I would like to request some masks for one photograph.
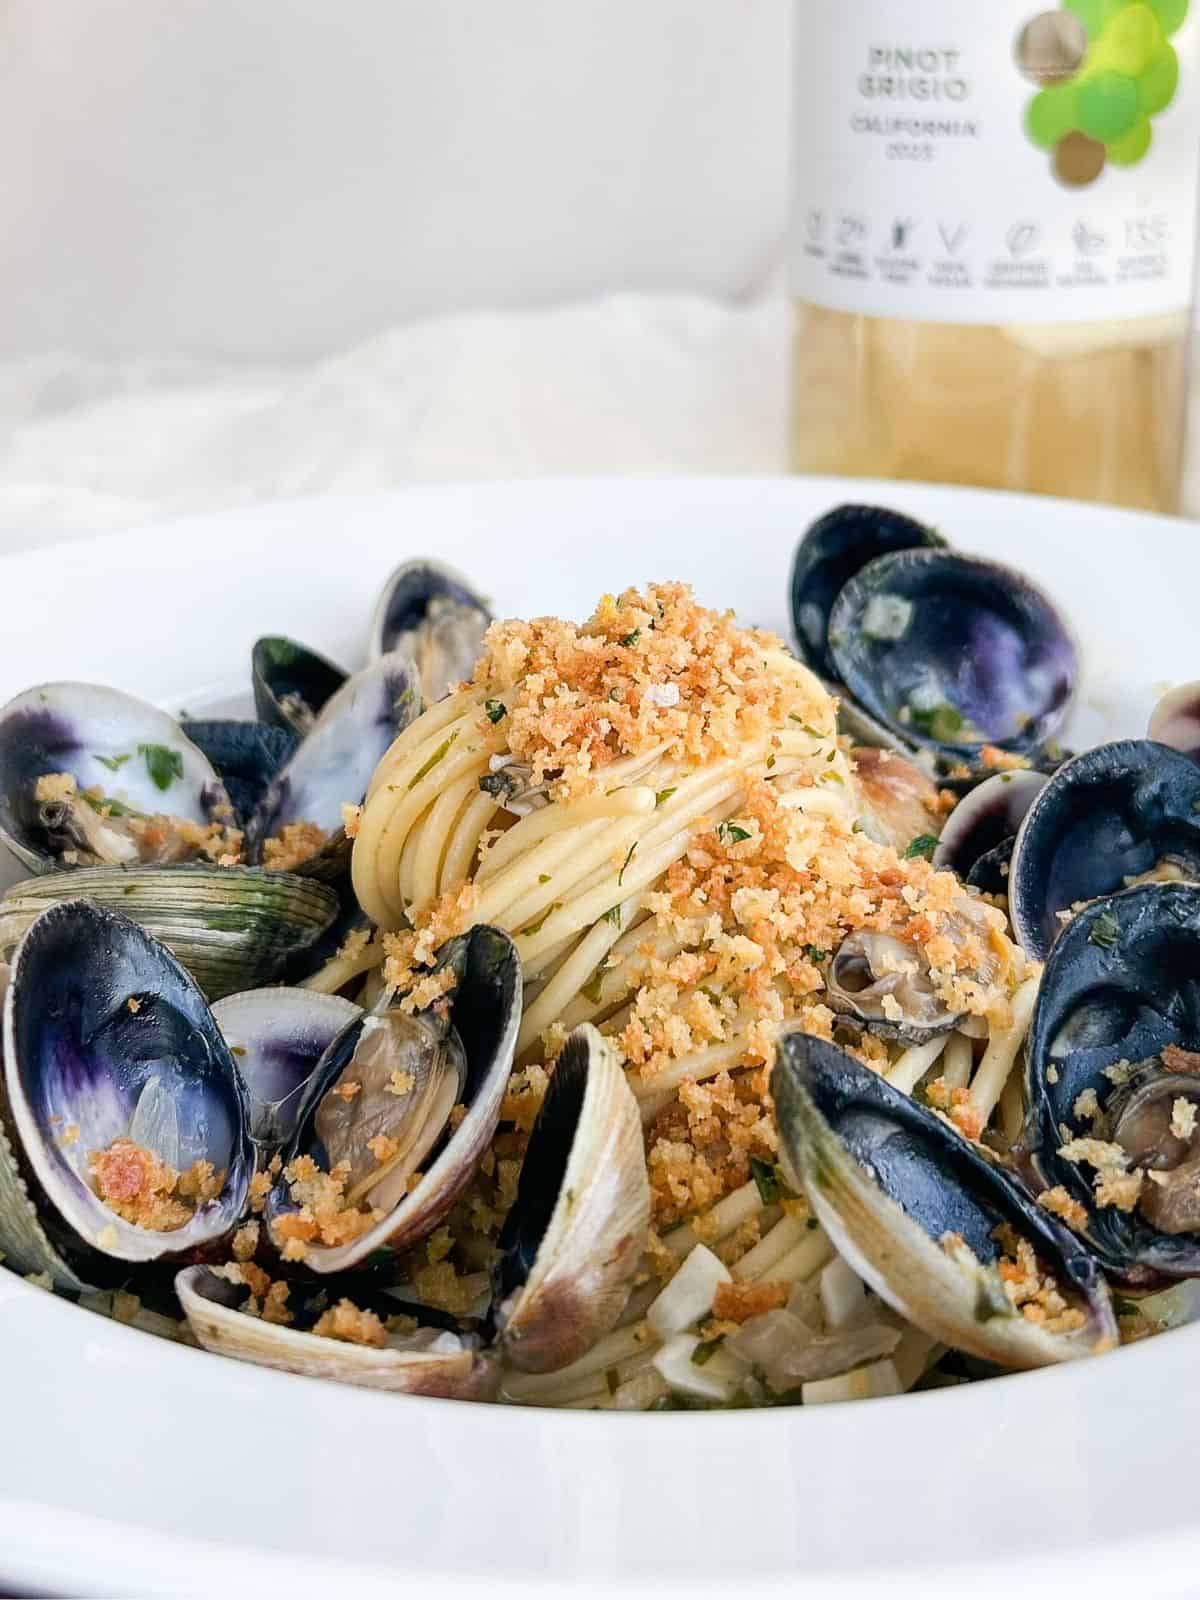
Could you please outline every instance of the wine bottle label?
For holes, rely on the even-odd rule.
[[[797,16],[792,283],[796,296],[830,309],[917,321],[1012,324],[1108,321],[1177,312],[1189,305],[1193,285],[1200,134],[1200,0],[1065,0],[1057,9],[1019,0],[800,0]]]

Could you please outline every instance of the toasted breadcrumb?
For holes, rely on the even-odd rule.
[[[1200,1074],[1200,1052],[1189,1050],[1177,1045],[1172,1044],[1165,1047],[1160,1054],[1164,1066],[1168,1071],[1182,1075]]]
[[[105,1149],[89,1153],[88,1168],[96,1193],[113,1212],[129,1223],[155,1231],[174,1231],[190,1221],[200,1205],[216,1197],[224,1186],[225,1172],[216,1172],[210,1162],[199,1160],[182,1174],[160,1159],[154,1152],[123,1137]]]
[[[1196,1104],[1182,1096],[1175,1099],[1172,1106],[1171,1133],[1180,1140],[1190,1140],[1196,1129],[1197,1117],[1197,1109]]]
[[[318,1336],[367,1347],[383,1348],[387,1343],[386,1331],[380,1318],[375,1312],[358,1308],[349,1298],[343,1298],[321,1314],[311,1331]]]
[[[328,836],[323,828],[309,821],[298,821],[285,825],[277,835],[268,838],[263,842],[262,863],[267,870],[290,871],[308,860],[318,852],[326,842]]]
[[[1060,1157],[1073,1163],[1086,1163],[1096,1169],[1093,1180],[1096,1204],[1101,1207],[1111,1206],[1128,1213],[1135,1208],[1142,1189],[1143,1175],[1141,1171],[1128,1172],[1129,1156],[1119,1145],[1092,1138],[1076,1138],[1067,1141],[1057,1150]]]
[[[749,1319],[784,1306],[789,1298],[791,1286],[785,1283],[769,1282],[719,1282],[711,1308],[716,1318],[740,1325]]]
[[[414,1074],[410,1071],[397,1069],[392,1072],[389,1082],[386,1086],[386,1092],[398,1096],[403,1096],[411,1093],[415,1085]]]
[[[1073,1228],[1079,1229],[1086,1225],[1088,1213],[1085,1207],[1071,1196],[1063,1186],[1058,1185],[1044,1191],[1038,1195],[1038,1204],[1047,1211],[1056,1216]]]

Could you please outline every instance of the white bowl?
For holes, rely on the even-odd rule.
[[[492,1408],[370,1394],[237,1364],[109,1323],[0,1271],[0,1362],[4,1449],[0,1453],[0,1581],[65,1587],[75,1594],[192,1593],[389,1596],[426,1586],[438,1599],[559,1593],[566,1583],[650,1595],[937,1595],[1188,1593],[1200,1574],[1194,1467],[1200,1424],[1200,1328],[1183,1329],[1102,1359],[956,1390],[807,1410],[620,1416]],[[284,630],[353,665],[361,654],[371,602],[390,567],[411,554],[436,553],[475,576],[502,614],[586,614],[600,593],[647,579],[688,578],[704,600],[786,633],[788,567],[796,538],[812,517],[843,499],[881,500],[935,521],[958,547],[1010,561],[1044,584],[1077,624],[1087,679],[1069,741],[1140,733],[1162,687],[1200,674],[1195,611],[1200,590],[1200,529],[1188,524],[1037,499],[838,481],[682,479],[413,488],[386,496],[304,502],[180,522],[0,560],[0,701],[34,682],[71,676],[110,683],[191,712],[244,698],[251,640]]]

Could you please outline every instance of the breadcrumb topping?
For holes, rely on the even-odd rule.
[[[789,654],[775,634],[738,627],[731,615],[700,606],[685,583],[664,583],[603,597],[590,619],[581,626],[553,617],[492,623],[473,680],[506,710],[500,727],[508,751],[530,766],[534,786],[553,779],[556,799],[589,791],[612,760],[661,750],[667,757],[696,766],[736,752],[793,716],[828,736],[833,733],[832,702],[815,677]]]
[[[96,1193],[112,1211],[130,1224],[156,1231],[172,1231],[184,1226],[204,1203],[219,1196],[225,1180],[225,1171],[216,1171],[210,1162],[199,1159],[183,1172],[179,1172],[147,1148],[122,1137],[103,1150],[90,1152],[87,1166]]]

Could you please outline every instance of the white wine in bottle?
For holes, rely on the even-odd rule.
[[[1065,0],[1058,10],[1016,0],[801,0],[797,26],[792,281],[796,303],[792,419],[793,465],[805,471],[1004,487],[1174,512],[1180,491],[1200,146],[1200,27],[1186,0]]]

